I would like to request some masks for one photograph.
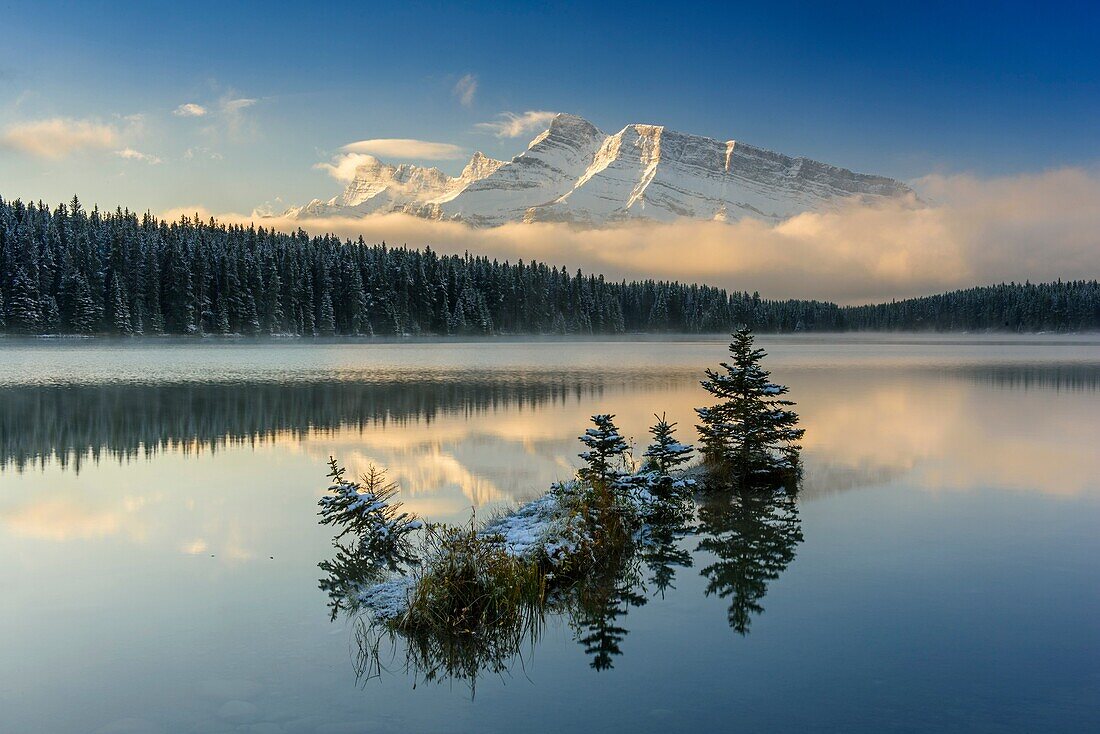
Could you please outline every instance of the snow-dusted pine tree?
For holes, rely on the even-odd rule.
[[[124,286],[119,277],[115,276],[112,280],[110,288],[110,299],[109,303],[112,325],[116,333],[126,335],[132,333],[132,325],[129,299]]]
[[[97,310],[88,281],[81,273],[75,277],[72,304],[73,310],[72,314],[71,327],[74,332],[80,334],[90,334],[95,331],[100,315]]]
[[[659,501],[659,515],[669,516],[680,513],[684,508],[683,500],[694,485],[694,480],[672,474],[680,466],[690,460],[694,448],[678,441],[674,434],[676,423],[669,423],[665,415],[653,415],[658,421],[648,430],[654,438],[643,454],[645,458],[641,471],[637,476],[638,481]]]
[[[702,454],[710,474],[721,479],[744,482],[773,473],[797,469],[800,446],[796,443],[804,435],[804,429],[797,428],[798,415],[789,409],[794,403],[783,398],[789,388],[770,382],[770,373],[761,367],[761,361],[766,355],[765,351],[754,347],[754,336],[748,328],[741,328],[733,336],[733,341],[729,347],[733,363],[722,362],[720,370],[708,369],[701,386],[721,401],[713,406],[696,409],[701,421],[697,427],[701,436]]]
[[[678,423],[669,423],[665,415],[653,415],[658,420],[649,430],[654,439],[644,452],[645,462],[644,469],[667,477],[671,471],[690,460],[693,450],[691,446],[680,443],[673,434]]]
[[[330,336],[334,335],[336,331],[334,309],[331,291],[327,286],[322,292],[320,308],[317,320],[317,328],[322,336]]]
[[[599,414],[591,416],[596,428],[588,428],[580,439],[588,449],[579,455],[588,465],[578,470],[578,476],[585,481],[598,481],[613,484],[623,477],[627,468],[627,459],[628,445],[613,422],[614,414]]]
[[[409,534],[423,527],[423,523],[413,514],[400,511],[401,503],[393,501],[398,489],[396,483],[387,481],[384,470],[371,465],[358,483],[344,478],[345,469],[339,466],[335,458],[329,457],[330,477],[333,482],[329,489],[330,493],[319,500],[321,524],[331,524],[342,528],[335,541],[351,533],[356,536],[358,550],[361,555],[382,558],[412,558]]]

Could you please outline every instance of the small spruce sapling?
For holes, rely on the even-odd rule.
[[[595,427],[587,429],[584,435],[579,438],[588,449],[578,455],[588,464],[577,472],[580,479],[592,483],[603,483],[609,486],[614,486],[627,476],[628,456],[629,447],[613,421],[614,414],[598,414],[591,417]]]
[[[689,461],[694,449],[689,445],[682,444],[676,439],[674,434],[677,423],[669,423],[665,415],[653,415],[658,420],[649,430],[654,439],[644,452],[646,460],[644,466],[646,470],[657,473],[663,476],[668,476],[681,465]]]
[[[650,491],[654,493],[660,501],[670,501],[694,484],[694,480],[675,477],[673,473],[683,464],[689,461],[693,453],[693,448],[678,441],[674,436],[676,422],[668,422],[666,416],[653,414],[658,421],[648,430],[654,438],[644,453],[643,475],[647,478]]]
[[[339,526],[341,530],[334,541],[351,534],[356,538],[358,552],[364,556],[382,559],[412,559],[413,555],[409,534],[423,527],[423,523],[413,514],[400,511],[401,503],[393,500],[399,490],[396,483],[387,481],[384,470],[371,465],[358,483],[344,478],[345,469],[339,466],[334,457],[329,458],[331,484],[329,493],[319,500],[321,523]]]

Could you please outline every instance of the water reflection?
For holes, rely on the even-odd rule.
[[[1028,364],[970,366],[958,369],[970,379],[979,382],[986,382],[999,388],[1011,390],[1045,390],[1084,392],[1100,390],[1100,368],[1095,364]]]
[[[614,667],[614,658],[622,654],[621,645],[630,631],[623,626],[626,616],[631,608],[645,605],[648,600],[643,591],[637,564],[630,561],[623,569],[608,569],[594,578],[588,579],[575,590],[569,612],[577,640],[590,660],[590,667],[597,671],[609,670]]]
[[[489,372],[431,371],[413,374],[385,371],[369,379],[215,382],[143,383],[117,382],[59,385],[26,384],[0,387],[0,469],[53,461],[78,472],[88,459],[98,463],[104,456],[123,461],[171,449],[187,452],[212,452],[238,445],[254,445],[284,438],[295,442],[315,432],[356,431],[418,423],[428,426],[449,416],[468,418],[495,412],[528,413],[555,406],[599,400],[606,394],[633,391],[683,393],[693,406],[706,400],[697,385],[698,368],[561,371],[502,370]],[[1100,391],[1100,363],[1014,364],[936,366],[890,369],[891,388],[927,379],[985,385],[1016,391]],[[783,378],[797,385],[801,401],[816,399],[812,369],[799,381],[800,369],[784,371]],[[873,388],[881,381],[881,372],[858,370],[851,376]],[[538,441],[538,432],[527,439]]]
[[[351,381],[146,384],[0,387],[0,526],[9,536],[61,543],[90,542],[118,537],[132,543],[192,553],[217,552],[219,559],[267,557],[272,537],[296,538],[289,513],[270,512],[257,524],[244,493],[218,491],[229,475],[238,481],[267,477],[277,461],[289,502],[331,453],[346,458],[350,470],[357,473],[371,463],[390,467],[414,512],[452,522],[468,515],[470,507],[504,507],[529,498],[574,470],[576,430],[594,409],[617,413],[626,435],[642,436],[656,408],[689,427],[703,398],[696,371],[654,369],[651,373],[501,371],[460,377],[457,372]],[[778,360],[777,377],[793,387],[808,431],[804,444],[804,502],[843,491],[904,481],[929,491],[974,491],[986,487],[1067,497],[1095,492],[1100,453],[1095,451],[1100,364],[1066,364],[828,370]],[[152,460],[123,465],[108,462],[72,471],[89,457],[143,455],[159,451]],[[26,473],[30,463],[46,463],[44,470]]]
[[[398,568],[398,559],[381,559],[365,556],[352,547],[334,541],[334,553],[332,557],[318,564],[319,569],[326,575],[318,582],[319,589],[327,594],[330,613],[330,620],[334,622],[341,613],[356,613],[359,608],[357,597],[359,591],[365,586],[382,581],[388,572],[396,572]]]
[[[471,696],[475,694],[478,680],[487,675],[504,676],[524,667],[527,656],[533,655],[548,617],[553,616],[566,619],[594,671],[614,668],[614,658],[623,653],[621,645],[628,634],[624,619],[631,608],[644,605],[648,601],[636,561],[632,560],[618,568],[610,568],[574,587],[548,598],[545,603],[529,609],[521,624],[487,628],[474,635],[445,635],[429,633],[400,633],[377,623],[365,614],[355,617],[354,675],[357,683],[396,672],[409,676],[414,682],[461,683],[469,687]],[[321,583],[330,593],[330,609],[334,615],[341,609],[354,616],[360,612],[353,593],[364,583],[372,583],[374,576],[348,578],[330,575]],[[342,597],[337,591],[352,594]],[[346,564],[341,570],[352,570]]]
[[[692,525],[684,518],[673,518],[667,522],[651,527],[647,544],[641,549],[641,558],[649,574],[646,580],[646,588],[651,588],[654,595],[658,595],[663,599],[668,591],[675,590],[674,580],[678,568],[690,568],[694,564],[691,552],[685,546],[683,541],[692,531]]]
[[[626,436],[643,437],[656,409],[689,428],[702,401],[697,372],[724,353],[725,339],[710,343],[532,347],[500,344],[429,350],[364,346],[335,352],[272,346],[252,362],[301,372],[297,379],[272,379],[240,367],[241,349],[205,349],[211,360],[166,386],[140,383],[178,363],[197,362],[188,345],[151,364],[161,347],[78,349],[65,376],[74,387],[50,387],[60,350],[36,346],[18,363],[9,344],[0,345],[0,625],[0,730],[84,733],[120,720],[147,719],[151,731],[480,731],[487,721],[544,732],[615,727],[640,731],[719,730],[735,719],[751,729],[878,731],[922,725],[932,710],[941,729],[999,727],[1007,731],[1087,730],[1096,713],[1088,687],[1096,672],[1097,533],[1100,463],[1100,347],[1014,346],[766,343],[777,379],[791,386],[806,427],[804,484],[796,507],[806,539],[779,580],[768,580],[768,560],[743,570],[698,545],[707,538],[735,553],[745,537],[696,530],[639,553],[642,608],[593,592],[592,620],[623,631],[609,669],[596,674],[567,610],[551,610],[537,634],[450,669],[481,672],[477,705],[467,705],[464,684],[411,688],[404,674],[406,642],[384,640],[378,657],[393,673],[350,696],[348,608],[331,624],[326,602],[346,598],[342,580],[362,570],[316,567],[333,556],[330,531],[314,523],[323,462],[334,452],[356,473],[372,462],[390,467],[413,512],[452,523],[529,497],[572,473],[578,429],[594,411],[615,412]],[[738,597],[766,609],[763,617],[746,607],[749,636],[742,639],[725,621]],[[250,723],[226,722],[218,711],[226,701],[258,708]],[[94,362],[134,365],[135,380],[118,380]],[[976,703],[971,712],[939,705],[951,697]],[[852,634],[866,634],[867,645],[837,645]],[[375,375],[349,369],[373,359]],[[493,670],[513,681],[503,692]],[[469,398],[467,384],[490,385]],[[597,602],[626,613],[601,614]]]
[[[524,668],[525,654],[531,654],[540,639],[544,616],[541,609],[531,609],[529,615],[521,624],[490,628],[477,635],[402,634],[383,628],[365,616],[354,618],[353,670],[356,683],[360,685],[387,674],[399,673],[412,679],[414,688],[420,683],[458,683],[467,686],[473,699],[476,695],[478,681],[487,675],[504,677]]]
[[[384,577],[385,559],[357,557],[337,544],[336,556],[318,565],[326,575],[319,584],[328,595],[332,621],[342,612],[355,620],[354,674],[358,683],[396,671],[409,676],[415,682],[462,682],[475,694],[478,679],[487,674],[501,676],[524,666],[525,654],[533,656],[548,616],[565,618],[594,671],[613,670],[629,633],[626,621],[629,612],[672,590],[677,570],[694,566],[696,554],[703,560],[701,575],[707,579],[704,594],[730,600],[726,621],[738,635],[748,635],[752,617],[764,613],[762,602],[771,583],[790,565],[803,539],[795,489],[722,491],[698,498],[695,523],[679,517],[650,527],[643,541],[599,565],[595,572],[531,607],[520,623],[482,629],[476,634],[452,635],[399,632],[376,620],[356,602],[358,592]]]
[[[716,560],[703,567],[700,572],[708,581],[705,593],[729,600],[728,617],[729,626],[742,637],[748,633],[753,616],[765,612],[761,602],[768,590],[768,584],[778,578],[794,559],[797,547],[803,540],[797,502],[792,493],[781,492],[724,492],[708,498],[699,507],[698,549],[714,556]]]
[[[359,595],[365,589],[389,576],[409,571],[410,559],[357,554],[334,540],[335,555],[317,565],[325,575],[318,584],[327,594],[331,621],[335,621],[342,612],[352,619],[354,632],[353,666],[356,683],[360,684],[388,673],[399,672],[412,678],[415,685],[420,682],[458,682],[468,686],[472,697],[476,694],[478,680],[487,674],[503,676],[522,663],[524,650],[534,647],[538,641],[546,614],[552,613],[550,601],[526,605],[520,614],[496,624],[479,625],[475,633],[443,634],[432,628],[399,629],[376,618],[360,604]]]
[[[313,431],[358,430],[417,422],[429,425],[443,416],[468,417],[494,411],[530,411],[600,397],[608,388],[665,386],[683,382],[684,372],[648,371],[644,373],[575,372],[541,373],[503,371],[478,374],[444,372],[419,376],[390,374],[371,381],[338,380],[307,382],[192,382],[157,384],[26,385],[0,388],[0,468],[55,460],[78,471],[89,456],[96,463],[103,455],[124,461],[168,449],[215,452],[228,446],[261,443],[281,436],[297,439]]]

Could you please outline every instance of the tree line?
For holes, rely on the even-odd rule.
[[[872,306],[842,307],[825,301],[764,299],[754,294],[670,281],[619,281],[534,261],[510,263],[467,254],[461,256],[347,240],[332,234],[315,236],[187,218],[172,222],[120,209],[109,213],[85,209],[77,198],[56,207],[0,199],[0,332],[30,334],[233,334],[352,335],[609,334],[636,332],[715,333],[742,325],[764,332],[816,331],[862,329],[943,329],[1074,330],[1100,327],[1100,288],[1096,281],[994,286]]]
[[[854,330],[932,330],[936,331],[993,330],[1022,332],[1087,330],[1100,328],[1100,284],[1095,280],[1059,281],[1045,284],[1014,283],[958,290],[942,294],[872,305],[853,306],[843,309],[844,328]]]

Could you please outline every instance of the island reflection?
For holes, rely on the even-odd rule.
[[[370,613],[361,608],[355,595],[381,578],[378,570],[392,566],[384,559],[359,559],[338,549],[334,557],[318,564],[324,574],[318,586],[328,594],[331,620],[343,614],[352,619],[355,632],[354,675],[359,683],[388,674],[407,674],[414,682],[463,683],[474,696],[478,680],[485,675],[505,676],[524,666],[536,650],[544,624],[551,615],[565,619],[594,671],[613,670],[616,658],[623,655],[629,631],[627,620],[630,610],[664,599],[679,570],[701,565],[700,573],[707,581],[705,596],[715,595],[728,602],[727,621],[732,631],[741,636],[749,634],[751,618],[765,612],[762,603],[770,585],[794,561],[797,547],[804,541],[798,512],[797,488],[724,490],[696,498],[694,517],[654,524],[646,542],[622,557],[612,558],[597,572],[560,594],[551,595],[541,604],[531,607],[521,623],[488,630],[479,635],[402,634],[373,623]]]

